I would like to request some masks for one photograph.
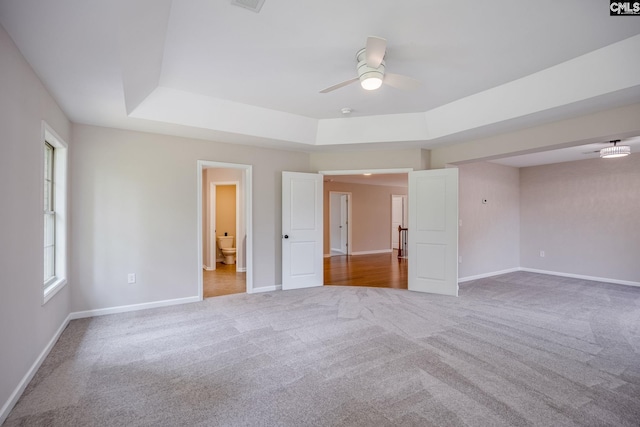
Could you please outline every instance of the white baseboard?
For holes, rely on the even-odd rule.
[[[490,277],[505,274],[520,271],[522,270],[518,267],[508,269],[481,274],[477,275],[458,278],[458,283],[461,283],[474,280]]]
[[[282,285],[275,285],[271,286],[267,286],[255,288],[255,286],[250,293],[254,294],[255,293],[271,292],[274,291],[282,290]]]
[[[0,410],[0,425],[2,425],[32,379],[42,364],[69,323],[72,318],[70,313],[55,333],[54,335],[27,372],[7,401]]]
[[[168,300],[158,301],[146,303],[121,306],[99,309],[76,312],[72,312],[70,315],[71,320],[105,315],[121,313],[141,310],[176,305],[201,301],[200,297],[194,296],[195,297],[190,297]]]
[[[478,275],[463,277],[458,279],[458,283],[461,283],[474,280],[520,271],[542,274],[564,277],[586,280],[607,283],[640,287],[640,282],[631,281],[599,277],[583,275],[536,269],[521,267],[520,267],[480,274]]]
[[[236,267],[236,272],[245,272],[247,271],[246,267],[244,268],[240,268]]]
[[[391,249],[381,249],[383,250],[364,251],[352,252],[352,255],[361,255],[376,254],[387,253],[391,253],[394,251]]]
[[[203,270],[210,271],[212,271],[216,269],[205,265],[203,266]]]
[[[623,285],[640,287],[640,282],[629,281],[625,280],[621,280],[608,278],[598,277],[583,275],[550,271],[528,268],[521,267],[519,270],[521,271],[544,274],[552,275],[556,276],[573,278],[593,281]]]

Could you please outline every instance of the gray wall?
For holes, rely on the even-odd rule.
[[[521,267],[626,281],[640,282],[640,152],[624,158],[612,159],[595,159],[541,166],[522,168],[520,176],[521,200]],[[540,257],[540,250],[545,250],[545,258]]]
[[[385,150],[331,151],[324,151],[314,152],[310,154],[310,160],[312,171],[337,170],[389,169],[398,168],[410,168],[416,170],[430,169],[430,151],[425,149],[415,148],[413,149]]]
[[[492,163],[481,162],[459,166],[459,218],[462,222],[459,232],[459,254],[462,258],[462,262],[459,266],[459,277],[463,278],[516,268],[520,267],[520,206],[519,169]],[[486,204],[481,203],[483,199],[487,200]]]
[[[73,145],[70,139],[70,124],[66,117],[21,55],[4,29],[0,27],[0,116],[0,150],[0,195],[2,202],[0,213],[0,316],[0,408],[7,403],[15,389],[69,314],[70,289],[74,283],[69,283],[43,306],[43,205],[42,201],[43,159],[42,119],[46,121],[69,145],[68,150],[73,153]]]
[[[462,221],[459,236],[459,252],[463,262],[459,266],[459,277],[465,278],[517,268],[521,268],[634,283],[640,283],[640,152],[621,159],[591,159],[518,169],[491,163],[482,162],[460,165],[459,204],[459,217]],[[545,257],[540,257],[540,251],[544,251]],[[481,204],[485,197],[488,204]]]
[[[197,160],[205,160],[253,165],[253,199],[254,289],[281,283],[281,170],[307,171],[309,162],[308,154],[264,149],[167,136],[79,125],[73,125],[73,136],[76,146],[71,158],[71,178],[74,197],[72,205],[72,259],[71,276],[75,284],[72,295],[72,311],[81,311],[197,296],[197,276],[201,270],[197,263]],[[137,273],[137,284],[126,284],[127,273]]]

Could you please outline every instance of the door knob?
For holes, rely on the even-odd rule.
[[[284,239],[288,239],[289,237],[286,233],[283,237]]]

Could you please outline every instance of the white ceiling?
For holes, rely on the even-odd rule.
[[[609,141],[600,142],[575,146],[553,150],[508,157],[502,159],[492,160],[492,162],[514,167],[526,167],[580,160],[599,158],[599,151],[603,148],[612,145]],[[640,153],[640,137],[634,137],[620,140],[619,145],[627,145],[631,147],[632,153]],[[615,161],[615,159],[603,159],[603,161]]]
[[[528,126],[640,101],[640,23],[635,17],[611,17],[603,0],[546,0],[508,2],[504,0],[462,0],[455,2],[414,0],[353,2],[333,0],[306,2],[295,0],[266,0],[260,14],[233,5],[227,0],[112,0],[0,0],[0,22],[71,120],[75,122],[239,143],[312,151],[335,148],[420,146],[426,148],[457,141],[455,135],[500,132],[507,126]],[[356,76],[355,55],[370,34],[388,39],[386,62],[388,71],[421,80],[421,89],[406,93],[387,86],[370,93],[355,84],[324,95],[318,90]],[[339,111],[345,106],[354,110],[347,119]]]

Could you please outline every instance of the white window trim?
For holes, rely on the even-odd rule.
[[[68,231],[68,145],[44,120],[42,123],[42,139],[41,143],[47,142],[54,147],[54,191],[55,223],[56,236],[55,239],[55,276],[45,283],[42,284],[43,288],[43,305],[47,302],[67,284],[68,260],[68,247],[67,243]],[[43,201],[44,195],[41,198]]]

